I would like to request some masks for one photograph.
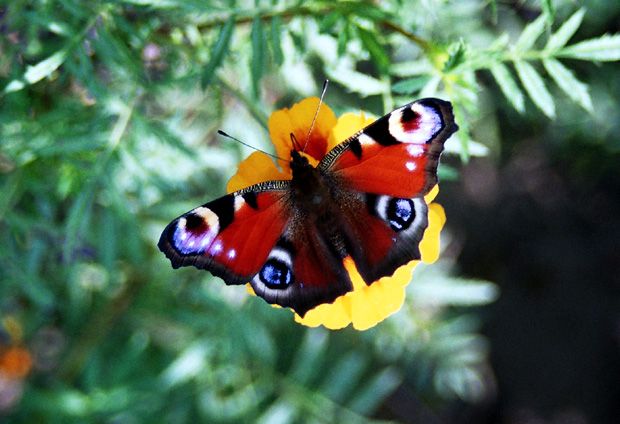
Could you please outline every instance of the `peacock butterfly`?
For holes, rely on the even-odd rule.
[[[320,304],[333,302],[336,298],[352,290],[352,283],[342,261],[349,255],[367,284],[394,273],[397,268],[420,257],[419,245],[428,223],[428,209],[424,197],[437,182],[437,168],[444,143],[457,129],[450,102],[434,98],[426,98],[405,105],[384,116],[330,150],[314,168],[298,147],[291,152],[290,166],[293,179],[262,182],[213,200],[178,217],[165,228],[157,246],[170,260],[174,268],[191,265],[209,271],[230,285],[250,283],[255,293],[270,303],[292,308],[300,316]]]

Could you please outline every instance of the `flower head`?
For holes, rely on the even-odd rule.
[[[331,329],[340,329],[352,324],[357,330],[364,330],[372,327],[400,309],[405,299],[405,288],[410,282],[413,270],[419,261],[412,261],[397,269],[394,274],[367,285],[357,271],[352,259],[348,256],[343,262],[353,284],[353,290],[339,297],[332,303],[319,305],[305,314],[303,318],[296,313],[294,321],[307,326],[314,327],[322,325]],[[295,104],[292,108],[279,110],[272,114],[268,123],[270,135],[278,157],[289,158],[292,150],[299,150],[299,145],[306,146],[303,153],[312,165],[316,166],[329,150],[375,120],[360,113],[347,113],[338,118],[326,104],[322,104],[311,132],[310,128],[320,100],[313,96]],[[227,189],[229,193],[263,181],[292,179],[292,175],[288,161],[279,160],[280,170],[268,156],[260,152],[255,152],[239,164],[238,172],[228,182]],[[439,234],[445,222],[445,215],[442,206],[432,202],[438,192],[436,187],[424,197],[429,206],[429,225],[420,244],[421,260],[427,263],[435,262],[439,254]]]
[[[22,328],[20,322],[12,316],[8,316],[0,318],[0,413],[8,410],[14,407],[20,400],[23,394],[24,386],[23,380],[25,379],[32,369],[33,361],[31,353],[22,343]]]

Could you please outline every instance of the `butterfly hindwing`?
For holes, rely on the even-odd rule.
[[[382,277],[392,275],[397,268],[411,261],[421,258],[419,244],[428,225],[428,207],[423,196],[419,196],[411,198],[399,198],[387,195],[379,195],[368,193],[356,193],[357,204],[353,208],[349,194],[347,203],[341,209],[343,217],[343,230],[351,240],[350,253],[360,274],[366,282],[370,284]]]
[[[344,294],[352,289],[352,283],[342,263],[342,259],[330,241],[323,238],[321,233],[311,226],[306,226],[292,232],[288,231],[277,243],[269,254],[267,261],[258,274],[250,281],[254,292],[268,302],[291,308],[303,317],[307,311],[320,304],[333,302],[337,297]]]

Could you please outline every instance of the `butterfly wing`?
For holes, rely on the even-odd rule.
[[[334,197],[343,217],[343,227],[350,244],[350,253],[361,275],[369,285],[381,277],[391,275],[400,266],[420,257],[419,245],[428,224],[428,209],[424,197],[437,182],[437,168],[444,143],[458,128],[455,123],[450,103],[437,99],[423,99],[406,105],[379,119],[330,151],[318,166],[335,183]]]
[[[325,241],[319,233],[295,216],[289,196],[290,181],[272,181],[258,184],[207,203],[188,212],[175,219],[164,229],[158,244],[159,249],[171,260],[173,267],[192,266],[210,271],[213,275],[221,277],[227,284],[251,284],[256,294],[270,303],[292,308],[302,316],[310,309],[322,303],[330,302],[351,289],[351,283],[338,256],[330,251],[329,243]]]
[[[205,269],[222,278],[228,284],[245,284],[257,273],[280,236],[289,218],[290,212],[286,203],[289,181],[272,181],[255,185],[243,190],[227,195],[196,208],[176,218],[163,231],[158,244],[159,249],[170,259],[174,268],[193,265],[198,268]]]
[[[408,198],[426,194],[437,182],[437,167],[444,143],[458,128],[454,121],[451,103],[439,99],[429,98],[416,101],[402,107],[379,119],[328,152],[318,166],[320,170],[328,172],[347,184],[351,188],[360,192],[387,194],[397,197]]]
[[[343,256],[334,251],[329,240],[324,239],[319,231],[314,230],[312,226],[307,226],[298,231],[286,231],[271,251],[265,264],[251,281],[253,291],[268,302],[291,308],[302,317],[309,310],[320,304],[333,302],[336,298],[344,294],[352,289],[352,283],[342,263]]]

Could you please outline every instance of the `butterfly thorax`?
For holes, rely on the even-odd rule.
[[[298,151],[292,151],[292,160],[290,165],[292,172],[291,192],[294,205],[317,220],[321,220],[330,214],[332,205],[329,186],[323,174],[316,168],[311,165],[306,157],[302,156]]]
[[[324,239],[334,253],[342,258],[346,255],[345,242],[341,231],[340,212],[332,191],[336,188],[328,175],[311,165],[306,157],[302,156],[299,152],[293,150],[291,166],[292,173],[291,190],[291,202],[296,212],[295,216],[302,217],[302,222],[310,223]],[[299,230],[294,223],[291,223],[290,233],[295,233]],[[313,243],[304,236],[298,234],[303,243]]]

